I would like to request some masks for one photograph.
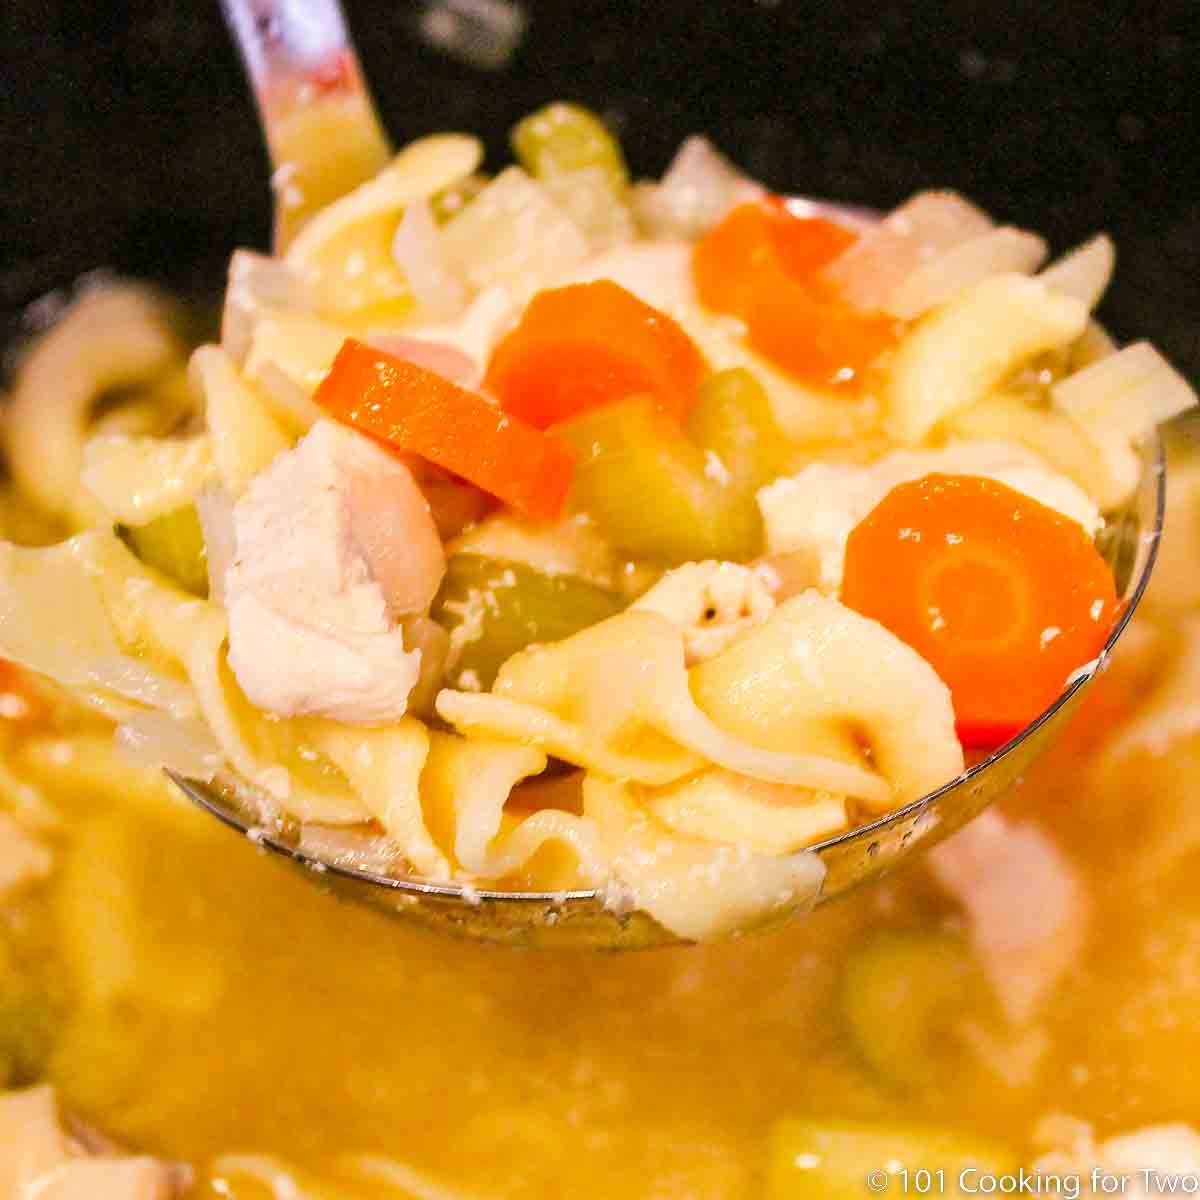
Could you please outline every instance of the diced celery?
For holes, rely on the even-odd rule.
[[[554,102],[523,118],[511,131],[511,141],[518,160],[538,180],[587,168],[601,167],[615,189],[628,184],[628,171],[618,142],[596,114],[582,106],[566,102]]]
[[[865,1062],[889,1084],[915,1088],[935,1082],[938,1070],[936,1036],[963,1004],[969,987],[979,982],[968,949],[959,938],[941,933],[883,930],[872,935],[846,962],[841,981],[841,1009],[853,1044]]]
[[[978,1184],[983,1176],[1008,1174],[1018,1166],[1015,1157],[1007,1148],[975,1135],[910,1124],[887,1125],[785,1117],[772,1129],[763,1200],[862,1200],[885,1192],[950,1196],[981,1194]]]
[[[574,509],[588,514],[607,538],[629,554],[668,564],[707,559],[746,561],[760,552],[762,541],[761,518],[752,495],[731,485],[720,464],[712,463],[703,450],[689,440],[675,422],[658,411],[648,398],[634,397],[588,413],[556,429],[581,452],[569,498]]]
[[[573,576],[544,574],[523,564],[468,554],[458,554],[449,558],[446,575],[432,609],[432,617],[450,631],[450,645],[448,681],[452,686],[490,688],[500,666],[510,657],[532,643],[556,642],[611,616],[624,608],[624,598]]]
[[[435,220],[440,225],[451,219],[476,197],[489,184],[490,176],[481,172],[475,172],[465,177],[457,183],[436,193],[430,197],[430,207]]]
[[[185,590],[197,596],[206,597],[208,592],[207,555],[202,528],[194,505],[187,505],[139,527],[120,526],[119,533],[140,560],[165,574]]]
[[[686,432],[701,449],[714,455],[736,489],[751,493],[778,476],[787,458],[790,448],[775,420],[765,388],[748,369],[734,368],[715,373],[705,381],[687,419]]]
[[[558,101],[530,114],[512,129],[511,140],[518,159],[581,229],[599,244],[609,245],[629,239],[633,233],[633,216],[627,203],[629,175],[619,144],[597,115],[578,105]]]

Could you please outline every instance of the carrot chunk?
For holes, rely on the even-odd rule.
[[[697,244],[693,253],[693,277],[701,302],[709,309],[738,317],[746,323],[749,343],[796,377],[817,385],[848,389],[860,389],[865,369],[896,340],[896,322],[881,314],[864,312],[846,303],[818,273],[857,240],[852,232],[826,219],[793,217],[779,202],[743,204],[733,210]]]
[[[604,279],[540,292],[530,301],[519,325],[494,349],[485,384],[499,399],[504,410],[540,428],[571,418],[588,410],[636,394],[650,395],[662,410],[680,420],[686,414],[708,369],[703,357],[676,322],[614,282]]]
[[[1100,653],[1118,608],[1112,572],[1080,526],[1047,507],[993,480],[971,476],[932,475],[897,487],[851,532],[846,551],[842,602],[885,626],[926,658],[951,690],[961,740],[968,747],[994,747],[1008,740],[1039,715],[1065,689],[1070,674]]]
[[[457,475],[530,516],[550,520],[560,515],[574,469],[575,451],[563,441],[499,410],[484,398],[454,384],[435,373],[349,338],[340,350],[329,373],[315,394],[315,402],[333,417],[399,452],[414,453]]]

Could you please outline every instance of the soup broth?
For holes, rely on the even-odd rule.
[[[1180,723],[1149,738],[1140,722],[1161,720],[1156,688],[1196,647],[1197,615],[1160,605],[1143,619],[1066,743],[1001,808],[1008,828],[1036,829],[1055,844],[1081,885],[1084,933],[1067,946],[1027,946],[1054,978],[1016,1018],[1005,1012],[1003,981],[985,979],[968,915],[923,864],[857,893],[778,933],[713,946],[618,954],[532,952],[458,942],[342,902],[190,808],[153,774],[119,766],[106,733],[27,736],[9,747],[13,768],[42,786],[63,818],[58,867],[48,888],[21,906],[20,936],[43,947],[61,1018],[45,1071],[67,1108],[126,1144],[198,1164],[201,1196],[264,1196],[221,1155],[268,1155],[327,1182],[357,1153],[401,1163],[432,1196],[751,1196],[759,1194],[772,1129],[782,1118],[853,1119],[884,1127],[920,1122],[997,1141],[1028,1162],[1039,1121],[1057,1112],[1093,1123],[1098,1134],[1200,1115],[1200,1078],[1182,1067],[1200,1053],[1200,893],[1196,881],[1194,790],[1200,775],[1200,739]],[[889,930],[902,951],[938,941],[963,950],[960,984],[941,1000],[918,952],[890,1006],[853,1000],[847,973]],[[1035,876],[1016,872],[1001,899],[1015,928],[1045,903]],[[343,1195],[380,1195],[341,1172]]]

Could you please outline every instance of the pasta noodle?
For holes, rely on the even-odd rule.
[[[83,447],[82,483],[111,519],[130,526],[142,525],[194,501],[213,476],[211,436],[206,433],[175,439],[119,434],[101,434],[90,438]]]
[[[984,397],[993,387],[1036,354],[1065,345],[1081,334],[1087,319],[1086,308],[1076,300],[1050,291],[1043,283],[1016,274],[991,276],[918,324],[897,349],[885,395],[888,426],[902,445],[919,445],[954,409],[966,407]]]
[[[235,498],[244,491],[251,478],[269,464],[275,456],[290,445],[290,440],[279,427],[254,389],[248,384],[226,352],[217,347],[206,346],[197,350],[193,356],[191,367],[205,400],[206,417],[211,439],[211,453],[217,476],[228,493]]]
[[[31,353],[25,362],[10,403],[7,426],[8,458],[16,483],[27,497],[46,511],[80,529],[98,517],[97,505],[80,482],[87,428],[94,407],[107,391],[153,381],[179,361],[180,348],[169,328],[164,307],[145,288],[124,284],[85,292]]]
[[[502,668],[491,695],[444,692],[438,697],[437,712],[454,725],[487,730],[541,747],[576,764],[647,784],[672,782],[706,760],[752,777],[814,789],[842,791],[879,803],[887,798],[888,789],[865,768],[827,759],[820,754],[792,754],[780,748],[756,749],[754,741],[730,735],[692,700],[685,666],[682,634],[657,613],[627,611],[552,646],[533,648],[513,657]]]
[[[808,785],[819,791],[846,792],[877,813],[916,799],[957,775],[964,767],[948,690],[925,661],[886,629],[815,592],[807,592],[780,605],[766,622],[720,654],[693,669],[691,686],[698,703],[719,725],[751,744],[774,750],[791,747],[861,767],[865,745],[872,763],[889,785],[882,795],[877,788],[870,795],[848,792],[830,777]],[[910,713],[921,712],[921,722],[912,723]]]
[[[816,902],[825,870],[816,855],[765,856],[756,854],[743,844],[718,844],[672,833],[639,807],[630,786],[591,777],[584,784],[584,814],[596,822],[619,891],[616,902],[644,910],[677,935],[699,941],[710,940],[751,923],[767,920],[777,909],[792,909]]]

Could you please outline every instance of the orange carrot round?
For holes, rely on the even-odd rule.
[[[896,322],[880,314],[862,312],[843,301],[818,272],[856,241],[853,232],[822,218],[796,218],[777,202],[744,204],[731,211],[693,250],[693,277],[700,300],[707,308],[738,317],[746,323],[749,343],[798,378],[822,386],[857,390],[868,365],[896,340]]]
[[[499,399],[504,410],[540,428],[572,418],[589,409],[636,394],[649,394],[661,409],[679,420],[686,414],[708,369],[702,355],[674,320],[608,279],[539,292],[527,307],[519,325],[494,349],[484,385]]]
[[[932,475],[894,488],[852,532],[847,543],[842,601],[848,606],[881,623],[925,657],[951,690],[961,741],[969,747],[994,747],[1008,740],[1058,698],[1072,672],[1099,654],[1118,608],[1112,572],[1080,526],[1042,504],[993,480],[971,476]]]

